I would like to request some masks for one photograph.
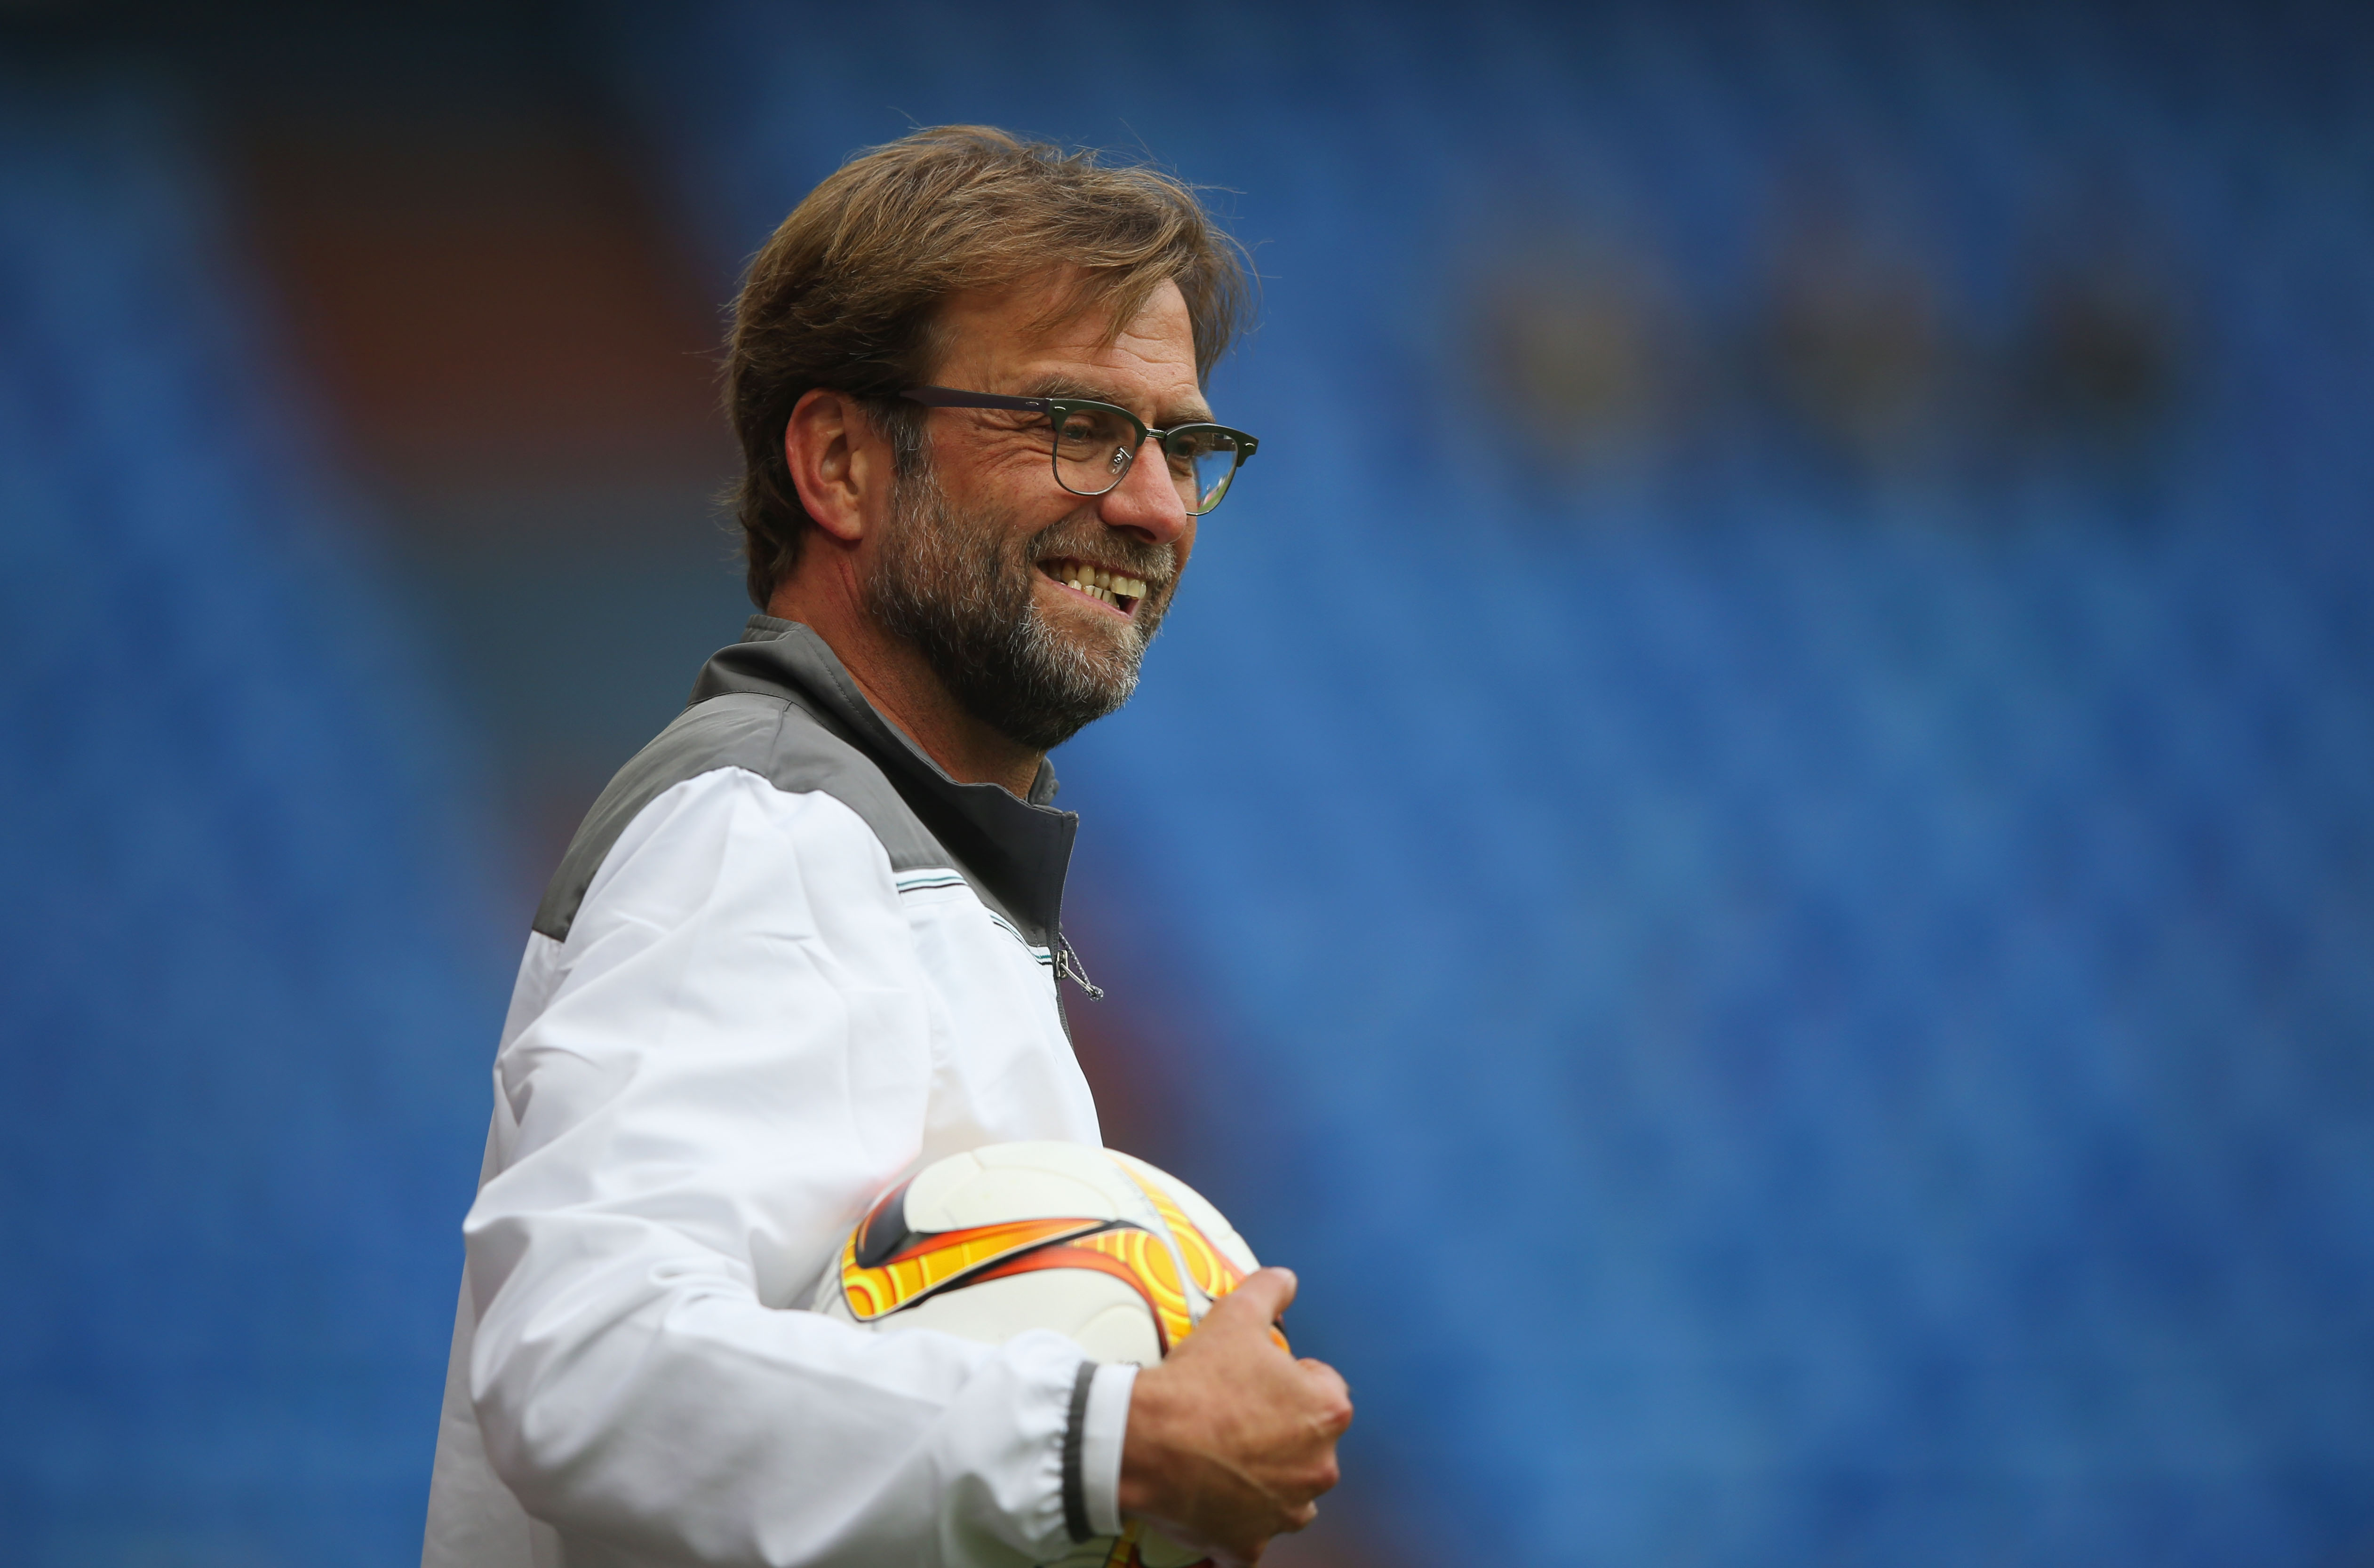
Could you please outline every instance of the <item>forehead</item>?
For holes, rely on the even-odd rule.
[[[1113,333],[1111,316],[1101,306],[1058,316],[1076,275],[1058,273],[1007,289],[962,292],[946,301],[939,321],[941,382],[976,391],[1016,391],[1038,380],[1059,378],[1110,391],[1115,397],[1164,409],[1201,406],[1191,317],[1177,284],[1165,280],[1136,312]]]

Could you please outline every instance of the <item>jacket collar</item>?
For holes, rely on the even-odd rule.
[[[1035,943],[1059,947],[1062,892],[1077,828],[1077,815],[1051,806],[1058,787],[1052,768],[1043,758],[1027,801],[997,784],[957,782],[870,703],[825,640],[804,624],[758,614],[749,619],[741,642],[717,652],[699,673],[689,699],[695,703],[738,691],[786,696],[873,760],[911,811],[949,852],[958,871]]]

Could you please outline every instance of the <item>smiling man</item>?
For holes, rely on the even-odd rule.
[[[1294,1293],[1284,1270],[1257,1272],[1156,1368],[1098,1365],[1052,1332],[986,1348],[925,1331],[874,1336],[805,1309],[848,1228],[878,1193],[927,1162],[994,1141],[1100,1139],[1062,1017],[1058,974],[1095,995],[1060,928],[1060,897],[1076,819],[1054,810],[1046,751],[1127,700],[1195,538],[1256,443],[1211,419],[1202,383],[1238,326],[1245,283],[1232,249],[1188,190],[1164,176],[962,127],[923,132],[852,160],[795,209],[754,263],[736,310],[728,402],[746,457],[740,502],[753,600],[764,612],[701,672],[686,711],[622,770],[588,815],[538,909],[497,1060],[494,1123],[468,1246],[423,1557],[429,1568],[613,1564],[1016,1565],[1051,1562],[1139,1516],[1240,1564],[1312,1516],[1351,1410],[1340,1378],[1276,1347],[1265,1330]]]

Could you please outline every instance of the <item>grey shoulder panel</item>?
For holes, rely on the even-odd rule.
[[[722,767],[741,767],[790,792],[823,791],[850,807],[883,843],[894,872],[952,866],[955,860],[922,823],[873,760],[813,712],[785,696],[737,691],[699,702],[684,711],[620,770],[589,811],[549,884],[534,920],[534,930],[558,941],[565,940],[590,883],[627,825],[657,797],[677,784]]]

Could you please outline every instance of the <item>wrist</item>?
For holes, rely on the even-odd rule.
[[[1119,1512],[1126,1517],[1161,1512],[1163,1480],[1167,1473],[1169,1383],[1174,1380],[1159,1364],[1138,1372],[1131,1386],[1116,1490]]]

